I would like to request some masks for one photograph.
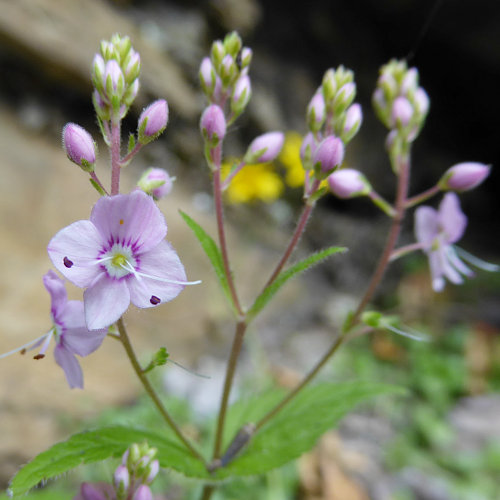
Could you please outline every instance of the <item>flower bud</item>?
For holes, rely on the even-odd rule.
[[[243,47],[241,51],[239,56],[241,69],[247,68],[250,65],[253,53],[251,49],[248,47]]]
[[[160,168],[148,168],[143,174],[138,182],[138,187],[148,194],[153,196],[157,200],[163,198],[171,192],[173,183],[173,180],[165,170]]]
[[[345,168],[334,172],[328,177],[328,182],[330,189],[334,195],[340,198],[345,199],[368,194],[370,192],[371,186],[365,177],[358,170]]]
[[[104,89],[104,82],[105,64],[104,60],[100,54],[95,54],[92,65],[92,80],[94,87],[98,89],[101,93]]]
[[[401,83],[400,90],[401,95],[409,97],[413,96],[416,91],[418,87],[418,72],[416,68],[410,68],[405,74]]]
[[[308,106],[307,111],[307,122],[308,126],[311,131],[316,132],[320,129],[324,122],[326,117],[326,112],[325,101],[321,91],[317,91],[312,98]]]
[[[145,480],[146,484],[151,484],[156,477],[159,471],[160,465],[159,467],[159,462],[158,460],[154,460],[150,463],[149,467],[149,471],[148,475]]]
[[[206,108],[201,117],[200,122],[200,129],[204,139],[214,145],[223,139],[226,133],[226,122],[223,110],[217,105],[213,104]]]
[[[134,494],[132,498],[132,500],[153,500],[152,492],[151,491],[149,487],[145,485],[140,485]]]
[[[341,136],[342,141],[345,143],[349,142],[354,136],[358,132],[362,122],[362,111],[361,107],[357,102],[348,108],[345,114],[344,119]]]
[[[218,41],[213,42],[211,50],[211,60],[213,64],[217,72],[219,68],[223,58],[226,54],[225,49],[221,40],[216,40]]]
[[[313,155],[312,161],[314,168],[319,170],[322,174],[330,173],[334,168],[342,163],[344,156],[344,146],[342,140],[332,135],[330,135],[319,144]]]
[[[123,97],[123,102],[127,108],[131,106],[137,95],[139,88],[139,80],[137,77],[133,82],[127,89]]]
[[[85,172],[93,172],[96,159],[96,151],[95,144],[90,134],[84,129],[78,125],[73,123],[67,123],[63,129],[62,137],[63,147],[69,159],[81,167]]]
[[[202,61],[199,72],[199,76],[201,85],[203,90],[208,97],[211,96],[215,86],[215,81],[216,75],[210,58],[205,57]]]
[[[334,108],[336,115],[342,112],[353,102],[356,92],[356,85],[352,82],[348,82],[341,87],[336,94],[334,101]]]
[[[227,34],[224,39],[223,44],[226,53],[232,55],[234,58],[240,52],[242,45],[242,41],[240,37],[236,31]]]
[[[391,116],[393,124],[393,126],[401,127],[405,127],[408,125],[414,114],[414,110],[413,107],[406,97],[398,96],[394,101],[392,107],[392,112]]]
[[[106,63],[104,75],[106,97],[111,101],[114,97],[120,99],[123,95],[125,88],[125,81],[124,76],[120,67],[117,61],[112,59]]]
[[[222,60],[219,74],[223,84],[226,87],[234,80],[238,73],[238,69],[236,65],[235,61],[231,55],[226,54]]]
[[[464,162],[453,166],[447,170],[440,180],[438,186],[443,190],[448,190],[460,192],[470,190],[476,187],[484,181],[488,176],[490,172],[490,166],[476,162]]]
[[[85,482],[81,484],[80,491],[80,495],[75,498],[80,498],[83,500],[107,500],[108,496],[101,490],[98,485],[94,485],[90,483],[85,483]]]
[[[117,467],[114,473],[113,479],[113,483],[116,491],[122,495],[123,495],[128,488],[130,484],[130,475],[128,469],[125,465],[121,465]]]
[[[163,98],[154,102],[144,109],[140,116],[138,123],[138,141],[142,144],[146,144],[157,138],[166,128],[168,120],[168,104]]]
[[[325,100],[326,101],[330,101],[334,99],[337,89],[337,85],[335,77],[335,72],[331,68],[325,72],[322,82],[322,90]]]
[[[247,105],[250,99],[251,95],[251,84],[250,79],[247,74],[243,74],[236,81],[231,99],[231,109],[233,113],[237,115],[241,114]]]
[[[414,103],[417,113],[421,116],[425,117],[429,111],[430,103],[429,97],[425,91],[422,87],[418,87],[415,92],[414,97]]]
[[[123,66],[124,70],[124,74],[126,83],[130,85],[135,79],[139,77],[140,71],[140,54],[133,49],[131,49],[127,57]]]
[[[284,143],[284,134],[281,132],[269,132],[254,139],[248,148],[243,161],[248,164],[269,162],[274,160],[280,152]]]

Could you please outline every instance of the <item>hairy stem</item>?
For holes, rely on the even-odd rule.
[[[235,372],[240,352],[243,344],[243,340],[247,325],[243,320],[237,323],[230,355],[227,366],[222,397],[217,421],[216,436],[213,455],[214,459],[219,458],[222,448],[223,433],[229,398],[234,379]]]
[[[111,126],[111,150],[110,148],[111,156],[111,195],[115,195],[119,193],[120,171],[120,157],[121,135],[120,137],[121,124],[120,120],[113,119]]]
[[[161,414],[165,421],[192,455],[206,465],[206,461],[182,433],[180,429],[164,406],[156,392],[150,383],[148,378],[144,373],[139,363],[129,339],[123,320],[120,318],[117,323],[118,330],[120,335],[120,339],[124,347],[128,357],[136,374],[143,386],[145,390]]]

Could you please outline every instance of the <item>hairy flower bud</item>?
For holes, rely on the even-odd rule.
[[[211,60],[206,56],[202,61],[200,66],[199,75],[201,86],[205,94],[210,98],[215,88],[216,76]]]
[[[350,141],[356,134],[359,130],[363,118],[361,106],[357,103],[350,105],[345,114],[342,129],[341,135],[340,136],[343,142],[346,143]]]
[[[133,49],[131,49],[128,54],[126,59],[123,65],[123,71],[126,83],[130,85],[135,79],[137,79],[140,73],[140,54]]]
[[[130,484],[130,475],[128,469],[125,465],[121,465],[117,467],[114,473],[113,480],[114,486],[116,491],[122,495],[123,495],[128,488]]]
[[[103,58],[100,54],[95,54],[92,65],[92,76],[91,74],[93,84],[95,88],[99,90],[99,92],[103,92],[105,84],[104,80],[105,66],[105,62]]]
[[[138,187],[148,194],[153,196],[157,200],[162,198],[169,194],[172,190],[173,180],[165,170],[160,168],[148,168],[143,174],[138,182]]]
[[[64,148],[69,159],[73,162],[81,167],[85,172],[93,172],[96,159],[96,149],[95,144],[90,134],[84,129],[78,125],[73,123],[67,123],[63,129],[62,138]]]
[[[418,87],[415,92],[414,97],[414,103],[416,111],[418,114],[425,118],[429,110],[430,105],[430,101],[428,95],[422,87]]]
[[[488,176],[490,172],[490,166],[476,162],[463,162],[455,165],[448,169],[439,181],[438,186],[443,190],[448,190],[460,192],[470,190],[476,187],[484,181]]]
[[[320,129],[324,122],[326,117],[326,112],[325,101],[321,91],[317,91],[312,98],[308,106],[307,111],[307,122],[308,126],[311,131],[316,132]]]
[[[247,105],[250,99],[251,95],[251,84],[249,76],[244,74],[239,77],[234,86],[233,93],[231,97],[231,110],[237,115],[241,114]]]
[[[356,86],[354,82],[348,82],[341,87],[336,94],[333,104],[334,104],[334,109],[336,114],[342,113],[353,101],[355,97],[356,91]]]
[[[348,168],[334,171],[328,178],[328,182],[330,189],[334,195],[340,198],[345,199],[368,194],[371,188],[369,183],[365,177],[358,171],[354,169],[346,169]]]
[[[255,138],[249,146],[243,160],[244,162],[249,164],[256,163],[266,163],[274,160],[280,152],[284,143],[284,134],[281,132],[270,132]]]
[[[154,102],[144,109],[140,116],[138,123],[138,141],[142,144],[146,144],[157,138],[166,128],[168,120],[168,104],[163,98]]]
[[[392,107],[392,113],[391,117],[394,126],[403,127],[407,126],[413,117],[414,113],[413,107],[407,98],[400,96],[394,100]]]
[[[134,494],[132,498],[132,500],[153,500],[153,496],[150,488],[146,485],[140,485]]]
[[[320,172],[324,174],[330,173],[334,168],[342,163],[344,156],[344,146],[342,140],[337,137],[330,135],[319,144],[313,155],[312,162],[315,169],[319,169]]]
[[[226,122],[223,110],[217,105],[213,104],[206,108],[201,117],[200,122],[200,129],[204,139],[214,145],[223,139],[226,133]]]
[[[313,168],[312,162],[312,158],[317,146],[313,133],[309,132],[303,139],[300,150],[300,156],[304,169],[309,170]]]
[[[106,97],[111,101],[115,98],[121,99],[125,90],[125,81],[123,73],[117,61],[113,59],[106,62],[104,76]]]

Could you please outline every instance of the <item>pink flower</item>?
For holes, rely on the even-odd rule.
[[[41,337],[15,350],[0,356],[0,358],[27,348],[32,349],[42,346],[35,359],[43,358],[52,338],[55,338],[56,346],[54,350],[54,356],[57,364],[63,368],[70,388],[83,388],[83,374],[75,354],[83,357],[92,353],[100,346],[107,333],[106,329],[90,331],[86,328],[83,301],[68,301],[64,282],[50,269],[43,279],[44,284],[51,297],[51,318],[54,325],[49,332]]]
[[[431,207],[427,206],[419,207],[415,213],[415,232],[417,240],[428,255],[431,273],[433,289],[437,292],[442,291],[445,285],[445,278],[455,284],[461,284],[463,280],[461,275],[472,276],[472,271],[461,261],[452,245],[463,236],[468,220],[461,210],[458,196],[453,193],[448,193],[444,197],[437,211]]]
[[[131,302],[139,308],[153,307],[176,297],[187,283],[184,268],[173,248],[164,239],[168,230],[165,221],[153,199],[139,189],[129,194],[100,198],[94,207],[89,220],[78,221],[59,231],[48,244],[48,253],[56,268],[75,285],[86,289],[84,293],[85,316],[87,327],[92,330],[106,327],[117,321],[127,309]]]

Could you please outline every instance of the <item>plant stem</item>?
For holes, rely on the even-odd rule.
[[[392,262],[405,255],[414,251],[420,250],[424,249],[422,243],[414,243],[412,244],[406,245],[398,248],[398,249],[393,250],[390,257],[389,262]]]
[[[117,321],[117,325],[120,335],[120,339],[124,347],[128,357],[137,376],[148,394],[166,422],[192,455],[199,460],[206,466],[206,461],[182,433],[180,429],[164,406],[156,392],[150,383],[148,378],[143,372],[142,368],[139,363],[131,344],[122,318]]]
[[[120,171],[120,151],[121,139],[120,135],[121,123],[119,119],[112,118],[111,127],[111,146],[110,150],[111,154],[111,196],[115,195],[119,193]]]
[[[108,194],[107,190],[106,190],[101,182],[93,170],[91,173],[90,171],[90,176],[102,190],[106,195]]]
[[[419,194],[407,199],[405,204],[405,208],[410,208],[426,200],[439,193],[441,191],[440,186],[436,185]]]
[[[306,203],[303,210],[291,239],[285,252],[262,290],[265,290],[277,277],[290,257],[304,231],[309,218],[315,205],[313,204]]]
[[[240,352],[243,344],[243,340],[247,325],[244,321],[239,321],[237,324],[230,355],[226,371],[223,393],[219,410],[213,456],[213,460],[220,457],[222,447],[223,433],[229,398],[234,379],[234,376]]]
[[[241,318],[244,314],[239,301],[235,286],[230,267],[224,226],[223,205],[222,200],[221,177],[220,165],[221,161],[220,157],[221,153],[221,148],[219,144],[213,151],[212,157],[216,167],[213,173],[213,185],[214,199],[218,232],[219,242],[221,249],[223,264],[230,291],[233,304],[236,311]]]
[[[402,221],[405,213],[407,196],[409,183],[410,165],[409,154],[399,159],[398,170],[398,181],[396,195],[395,209],[396,213],[392,220],[392,224],[389,231],[385,246],[378,262],[377,266],[366,290],[360,302],[349,323],[349,328],[352,328],[359,320],[360,316],[371,299],[376,289],[380,283],[387,268],[392,254],[400,234]]]
[[[205,484],[202,491],[202,495],[200,500],[208,500],[210,499],[213,492],[214,492],[215,488],[214,486],[209,484]]]
[[[128,164],[135,155],[141,150],[143,146],[141,143],[137,143],[133,149],[133,150],[129,152],[126,156],[121,159],[120,164],[122,167],[128,165]]]

